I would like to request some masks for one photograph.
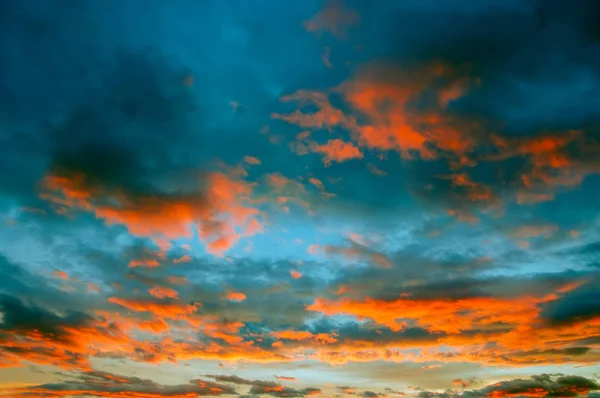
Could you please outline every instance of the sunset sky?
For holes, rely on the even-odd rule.
[[[297,0],[3,0],[0,5],[0,397],[41,397],[193,398],[198,396],[402,398],[600,397],[600,3],[594,0]]]

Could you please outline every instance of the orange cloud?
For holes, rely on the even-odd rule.
[[[56,366],[66,369],[73,369],[90,370],[89,357],[103,350],[110,351],[124,346],[128,346],[132,341],[117,324],[109,323],[102,319],[89,318],[83,323],[76,325],[57,321],[54,325],[51,333],[40,331],[34,329],[28,330],[19,329],[15,330],[5,329],[0,338],[0,364],[11,367],[20,366],[22,361],[27,361],[38,364]]]
[[[266,184],[271,190],[276,197],[267,199],[280,205],[284,211],[289,212],[290,210],[289,204],[294,204],[311,213],[312,209],[311,198],[308,191],[306,190],[305,185],[295,180],[289,178],[279,173],[271,173],[264,177]]]
[[[309,182],[320,190],[324,190],[325,189],[323,184],[322,181],[316,178],[311,178],[310,177]]]
[[[287,331],[271,332],[272,335],[278,339],[283,340],[303,341],[304,340],[313,340],[318,343],[323,344],[330,344],[334,343],[339,340],[332,335],[327,333],[320,333],[314,334],[311,332],[305,331],[285,330]]]
[[[542,236],[547,238],[553,235],[559,229],[557,225],[543,224],[537,225],[524,225],[509,233],[509,236],[513,238],[518,239],[536,238]]]
[[[309,339],[313,337],[313,333],[306,331],[301,331],[287,330],[289,331],[274,332],[270,333],[274,336],[279,339],[298,340],[302,340]]]
[[[128,266],[131,268],[138,267],[157,267],[161,264],[155,259],[135,259],[137,260],[132,260],[130,261]]]
[[[144,300],[138,300],[110,297],[108,301],[135,312],[144,312],[151,313],[157,316],[170,319],[184,319],[189,321],[188,315],[194,314],[201,305],[202,304],[196,303],[187,305],[169,302],[156,302]]]
[[[238,292],[229,291],[228,293],[227,291],[226,297],[228,300],[235,301],[243,301],[246,299],[246,295],[244,293]]]
[[[463,188],[466,196],[470,201],[477,202],[481,201],[490,202],[495,200],[493,192],[490,188],[482,184],[473,181],[467,173],[455,173],[457,174],[445,175],[440,176],[440,178],[450,180],[453,186]]]
[[[178,292],[175,290],[167,287],[155,286],[148,290],[149,294],[155,297],[160,299],[165,298],[171,298],[175,299],[178,298]]]
[[[353,159],[362,159],[363,155],[359,149],[351,143],[345,142],[339,139],[333,139],[323,144],[314,146],[314,152],[320,153],[324,155],[323,161],[326,165],[335,162],[341,163]]]
[[[434,149],[446,153],[460,164],[472,161],[464,155],[477,146],[477,135],[473,132],[479,128],[479,122],[458,117],[448,112],[447,105],[452,101],[464,96],[473,83],[466,76],[467,69],[453,68],[438,62],[405,69],[383,64],[372,64],[360,69],[356,75],[333,90],[341,95],[350,109],[346,114],[331,104],[327,93],[302,90],[281,99],[286,102],[297,101],[300,107],[311,105],[317,108],[317,112],[307,113],[298,110],[286,115],[273,113],[272,117],[306,128],[316,129],[341,127],[349,131],[357,144],[371,149],[399,151],[407,160],[412,157],[411,152],[417,152],[426,160],[440,156]],[[408,104],[426,94],[436,99],[437,105],[424,110],[408,109]],[[295,144],[296,151],[306,153],[316,144],[309,141]],[[362,153],[358,149],[350,151],[354,158],[362,157]],[[354,114],[364,116],[359,124]]]
[[[169,283],[177,285],[184,285],[188,283],[189,282],[187,277],[170,275],[172,276],[168,276],[167,279],[169,282]]]
[[[182,196],[172,195],[134,196],[122,191],[114,191],[94,184],[85,175],[74,173],[63,175],[48,175],[43,180],[41,197],[61,209],[90,211],[109,225],[117,224],[126,226],[130,234],[152,238],[161,246],[166,239],[189,238],[193,237],[193,227],[197,225],[200,238],[206,245],[210,253],[220,256],[233,247],[242,236],[249,236],[262,231],[258,218],[261,212],[244,204],[250,200],[253,193],[252,186],[237,176],[232,177],[222,173],[214,172],[206,174],[206,189],[202,194]],[[133,263],[137,265],[153,266],[152,263]]]
[[[153,333],[160,334],[165,332],[169,330],[169,325],[162,319],[159,318],[148,321],[139,321],[136,326],[141,330]]]
[[[297,271],[293,270],[289,272],[292,278],[297,279],[301,278],[303,275],[303,274]]]
[[[402,330],[412,322],[432,332],[441,332],[454,334],[475,328],[485,328],[497,323],[516,324],[526,324],[537,317],[540,311],[536,304],[543,302],[548,299],[525,297],[511,299],[482,297],[449,300],[414,300],[403,298],[391,301],[376,300],[368,298],[363,301],[357,301],[347,298],[343,298],[337,301],[321,298],[317,298],[313,304],[307,307],[307,311],[316,311],[329,316],[343,314],[355,316],[360,319],[369,319],[394,331]]]
[[[543,193],[529,192],[525,190],[521,189],[516,192],[516,202],[519,204],[532,204],[540,202],[545,202],[549,201],[554,200],[555,196],[553,193]]]
[[[330,128],[337,126],[348,127],[352,126],[356,123],[353,118],[346,115],[340,110],[331,105],[327,94],[315,91],[299,90],[293,94],[284,96],[280,99],[283,102],[296,102],[301,106],[315,106],[319,109],[314,113],[304,113],[298,110],[290,114],[271,113],[271,117],[275,119],[279,119],[289,123],[295,124],[305,128],[313,128],[317,129]]]
[[[97,293],[101,291],[100,287],[92,283],[88,283],[87,286],[88,292],[93,293]]]
[[[262,163],[261,160],[255,157],[249,156],[245,156],[243,161],[249,165],[259,165]]]
[[[296,377],[284,376],[276,376],[274,377],[280,380],[291,381],[299,381]]]
[[[600,172],[596,163],[573,157],[569,147],[574,147],[585,154],[587,146],[583,131],[573,130],[549,133],[538,137],[528,137],[508,138],[492,135],[491,142],[497,149],[498,154],[488,157],[494,161],[503,160],[511,158],[525,158],[528,162],[520,176],[520,182],[516,195],[517,204],[533,204],[553,200],[558,190],[568,188],[579,185],[588,174]]]
[[[316,255],[320,253],[321,249],[321,246],[317,244],[312,244],[308,246],[307,251],[310,254]]]
[[[69,275],[64,271],[63,271],[58,270],[53,272],[53,275],[61,279],[68,280],[69,280]]]
[[[571,161],[566,151],[566,147],[580,136],[582,132],[571,130],[564,133],[532,138],[517,138],[509,139],[497,136],[492,137],[494,143],[498,148],[503,149],[496,157],[502,159],[518,155],[525,156],[530,158],[534,166],[541,167],[547,167],[559,169],[571,165]]]
[[[173,262],[176,263],[183,263],[192,261],[192,257],[188,255],[183,255],[182,257],[174,259]]]
[[[51,175],[45,177],[42,182],[42,187],[51,192],[44,192],[40,194],[41,198],[48,201],[59,208],[79,208],[91,210],[91,206],[90,201],[96,192],[92,192],[86,185],[86,176],[80,173],[75,173],[69,177],[65,176]],[[52,191],[61,193],[63,196],[57,196],[51,193]]]
[[[381,149],[395,149],[400,151],[404,157],[410,157],[409,150],[419,151],[424,158],[436,157],[426,144],[434,146],[444,151],[461,154],[471,149],[475,143],[473,136],[467,132],[474,126],[465,125],[463,121],[444,113],[429,111],[408,111],[406,107],[408,102],[419,97],[424,93],[432,90],[436,91],[439,103],[445,104],[449,100],[446,87],[453,87],[453,99],[461,97],[466,89],[467,85],[461,90],[457,89],[456,81],[465,79],[461,76],[462,71],[456,70],[440,63],[433,63],[421,67],[410,69],[402,69],[380,64],[374,64],[362,69],[355,78],[344,83],[341,88],[346,99],[355,110],[368,117],[369,122],[357,127],[356,132],[359,142],[370,148]],[[381,107],[384,102],[387,107]]]
[[[471,384],[469,381],[461,379],[455,379],[452,381],[452,385],[457,388],[463,388],[463,389],[467,387]]]
[[[245,324],[241,322],[218,322],[220,321],[212,322],[206,321],[202,326],[202,330],[204,334],[212,338],[220,339],[230,344],[237,344],[243,342],[243,338],[237,335],[241,328],[245,326]]]

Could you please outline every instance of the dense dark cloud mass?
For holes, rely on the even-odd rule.
[[[270,395],[280,397],[303,397],[311,395],[320,395],[322,390],[312,387],[308,387],[300,390],[284,386],[276,382],[259,380],[247,380],[234,375],[233,376],[221,375],[210,375],[207,377],[214,378],[217,382],[222,382],[240,385],[249,385],[250,387],[249,394],[256,395]]]
[[[575,291],[568,294],[561,300],[552,303],[543,309],[543,314],[550,322],[557,323],[565,323],[589,320],[594,318],[598,313],[598,308],[600,308],[600,295],[598,292],[598,281],[594,280],[587,288]]]
[[[92,371],[80,374],[64,382],[39,385],[13,390],[14,397],[40,397],[73,396],[93,396],[98,397],[109,396],[136,397],[170,397],[231,395],[236,393],[235,389],[225,385],[197,379],[190,380],[188,384],[172,385],[162,385],[149,380],[136,377],[128,377],[101,371]]]
[[[576,376],[552,375],[545,374],[533,376],[529,379],[517,379],[506,381],[502,381],[492,385],[476,390],[452,391],[441,393],[430,392],[424,391],[419,393],[418,397],[487,397],[491,396],[496,397],[524,397],[529,396],[550,397],[559,396],[570,397],[587,396],[591,392],[589,396],[593,396],[594,392],[600,389],[600,385],[595,381],[584,377]]]

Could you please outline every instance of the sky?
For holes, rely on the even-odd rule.
[[[593,0],[461,0],[145,1],[5,0],[0,2],[0,355],[0,397],[63,397],[188,398],[203,396],[402,398],[600,397],[600,3]]]

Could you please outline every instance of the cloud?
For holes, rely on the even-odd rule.
[[[349,361],[372,361],[385,358],[398,361],[471,361],[501,364],[505,363],[515,366],[536,363],[556,363],[560,361],[575,363],[594,362],[598,354],[592,349],[585,348],[597,329],[598,318],[591,313],[588,318],[576,318],[571,323],[553,324],[544,319],[544,307],[550,308],[581,289],[576,287],[570,293],[560,287],[552,293],[536,297],[532,295],[513,298],[500,298],[476,296],[459,299],[440,299],[431,298],[420,300],[408,297],[385,301],[367,298],[360,301],[347,297],[336,299],[319,298],[306,308],[332,318],[339,315],[355,317],[363,332],[339,329],[339,344],[319,350],[317,358],[335,363],[345,363]],[[479,345],[483,341],[494,344],[494,350],[483,349]],[[430,348],[414,353],[407,351],[412,347]],[[567,335],[578,336],[578,341],[560,338]],[[446,352],[440,347],[446,347],[451,353]]]
[[[64,271],[54,271],[53,274],[55,276],[58,278],[66,280],[69,280],[69,275]]]
[[[369,318],[380,324],[388,327],[393,330],[401,330],[408,325],[399,319],[404,319],[416,322],[416,324],[434,332],[459,333],[480,326],[490,325],[499,322],[509,324],[519,324],[524,323],[537,316],[538,312],[536,304],[545,300],[543,298],[537,299],[524,298],[515,300],[476,297],[465,299],[440,301],[428,300],[421,301],[408,299],[400,299],[388,302],[368,299],[362,302],[356,302],[349,299],[342,299],[338,301],[333,301],[317,298],[314,303],[307,310],[320,312],[328,315],[345,314],[354,315],[360,319]]]
[[[597,278],[586,283],[580,288],[576,288],[566,292],[560,299],[548,303],[543,307],[542,316],[550,322],[557,324],[566,324],[597,320],[600,315],[598,304],[600,299],[597,288],[598,284]]]
[[[345,113],[331,104],[327,93],[303,91],[282,98],[283,102],[297,101],[300,105],[311,104],[317,107],[318,111],[314,113],[304,113],[297,111],[288,115],[272,114],[273,117],[308,128],[330,128],[338,126],[349,129],[359,144],[371,149],[400,151],[404,157],[410,157],[410,151],[418,151],[425,159],[438,156],[430,146],[461,156],[476,145],[475,136],[465,131],[477,127],[475,121],[471,122],[463,121],[439,109],[440,103],[444,104],[463,95],[468,87],[468,81],[464,76],[465,72],[440,63],[433,63],[405,69],[376,62],[360,68],[354,77],[343,83],[336,89],[355,113]],[[410,104],[431,91],[433,95],[433,102],[424,109],[415,108]],[[364,115],[366,122],[360,123],[356,121],[356,115]],[[460,81],[465,87],[460,90],[456,88]],[[452,97],[447,93],[452,90]]]
[[[148,290],[148,293],[153,296],[160,299],[164,298],[168,298],[177,299],[178,297],[178,292],[175,290],[171,288],[159,286],[157,285]]]
[[[314,146],[314,152],[320,153],[324,155],[323,160],[326,165],[332,162],[337,162],[339,163],[353,159],[362,159],[363,155],[357,147],[350,143],[345,142],[339,139],[334,139],[322,144],[318,144]]]
[[[169,282],[173,284],[180,285],[184,285],[188,283],[189,281],[187,277],[183,276],[180,276],[172,275],[167,277]]]
[[[419,397],[445,397],[449,398],[468,397],[478,397],[482,396],[498,398],[503,397],[517,397],[521,396],[536,397],[559,396],[572,396],[574,397],[585,396],[589,393],[600,389],[600,385],[594,380],[584,377],[579,376],[553,375],[543,374],[541,375],[535,375],[528,379],[517,379],[505,381],[501,381],[477,390],[467,390],[460,392],[449,390],[443,393],[423,391],[418,394]]]
[[[294,377],[288,376],[275,376],[277,379],[287,381],[298,381],[298,379]]]
[[[65,98],[66,114],[60,117],[60,122],[43,124],[36,130],[35,143],[19,151],[23,157],[34,156],[46,159],[43,167],[34,162],[26,170],[31,188],[38,179],[38,198],[57,214],[72,217],[80,213],[90,213],[108,225],[123,225],[131,234],[158,240],[192,236],[193,230],[200,227],[200,237],[212,254],[223,255],[242,237],[257,232],[257,210],[241,203],[251,195],[252,188],[238,175],[226,175],[217,171],[206,172],[206,163],[199,152],[191,149],[199,140],[189,132],[189,114],[195,106],[190,89],[183,84],[180,72],[159,56],[124,51],[116,56],[110,67],[93,69],[94,77],[101,87],[91,87],[87,83],[77,88],[79,101]],[[24,203],[36,203],[36,198],[24,194],[18,199]]]
[[[334,343],[338,341],[334,336],[336,334],[320,333],[314,334],[308,331],[303,331],[288,330],[284,331],[271,332],[272,335],[278,339],[289,340],[301,341],[306,340],[313,340],[318,343],[325,344]]]
[[[129,266],[130,268],[141,267],[157,267],[161,264],[155,259],[134,259],[129,262]]]
[[[113,297],[108,298],[109,302],[120,306],[135,312],[143,312],[170,319],[177,319],[181,317],[189,320],[188,315],[194,314],[201,305],[200,303],[186,304],[181,304],[174,301],[162,301],[160,302],[148,300],[138,300]]]
[[[389,388],[386,388],[384,393],[379,393],[372,391],[367,390],[362,392],[358,392],[356,388],[351,387],[347,386],[337,386],[336,389],[342,393],[346,395],[353,395],[362,397],[367,398],[387,398],[388,394],[401,395],[407,395],[403,392],[393,390]]]
[[[228,291],[226,295],[226,298],[231,301],[243,301],[246,299],[246,295],[244,293],[238,292]]]
[[[348,36],[348,27],[359,25],[360,18],[357,12],[352,10],[346,9],[343,0],[328,0],[322,10],[321,10],[309,20],[304,22],[305,29],[309,32],[315,32],[318,36],[323,32],[327,32],[333,36],[345,40]]]
[[[247,385],[251,386],[249,392],[251,394],[270,395],[280,397],[286,396],[287,397],[304,397],[314,395],[319,395],[323,392],[320,389],[312,387],[308,387],[301,389],[296,389],[284,386],[273,381],[251,380],[242,378],[234,375],[230,376],[226,375],[208,375],[206,376],[214,379],[219,382],[229,383],[241,385]]]
[[[165,195],[135,196],[122,191],[109,192],[106,187],[98,186],[85,175],[66,173],[67,174],[49,175],[44,179],[42,184],[44,191],[40,196],[55,206],[55,211],[62,213],[72,210],[90,211],[109,225],[122,224],[134,235],[158,239],[192,238],[194,224],[199,226],[199,237],[207,244],[207,250],[216,255],[221,256],[234,245],[241,236],[255,234],[258,230],[254,225],[258,223],[256,216],[260,213],[256,209],[244,206],[241,201],[248,199],[252,192],[251,186],[243,181],[232,178],[222,173],[207,174],[207,190],[202,197],[200,193],[193,195]],[[154,259],[142,262],[132,262],[129,266],[156,266]],[[105,205],[100,202],[111,202],[115,205]]]
[[[317,129],[331,128],[337,126],[352,126],[355,122],[353,118],[348,116],[331,104],[327,93],[305,90],[300,90],[292,94],[281,97],[280,101],[284,103],[295,102],[300,106],[317,106],[317,111],[313,113],[303,113],[299,109],[290,114],[271,113],[271,117],[275,119],[279,119],[289,123],[296,124],[304,128],[319,128]]]
[[[118,346],[129,340],[118,327],[99,321],[84,313],[75,311],[71,311],[61,316],[42,308],[31,305],[27,306],[18,299],[8,295],[1,295],[0,300],[0,307],[3,315],[0,325],[0,337],[2,344],[0,351],[0,361],[10,366],[19,366],[23,360],[35,363],[59,366],[65,368],[89,369],[90,364],[88,359],[90,344],[100,344],[106,348]]]
[[[361,260],[373,265],[384,268],[391,268],[392,264],[391,260],[386,255],[353,240],[349,240],[350,246],[318,245],[310,245],[308,251],[312,254],[317,254],[322,253],[328,256],[333,256],[338,255],[346,258],[351,261],[357,260]]]
[[[148,398],[202,396],[211,396],[236,394],[236,390],[227,385],[192,378],[187,384],[167,385],[160,384],[150,380],[136,377],[128,377],[101,371],[92,370],[88,372],[77,374],[67,381],[29,386],[10,390],[11,396],[18,397],[31,397],[35,396],[62,397],[88,396],[99,397],[116,396],[130,398]]]
[[[298,271],[292,270],[291,269],[290,274],[293,279],[298,279],[302,277],[304,275]]]
[[[324,184],[319,179],[315,178],[311,178],[310,177],[309,182],[320,190],[324,190]]]
[[[520,239],[535,238],[542,236],[548,237],[550,236],[559,229],[557,225],[526,225],[518,228],[514,231],[510,233],[510,236],[516,239]]]
[[[249,165],[259,165],[262,163],[261,160],[255,157],[249,156],[245,156],[244,158],[244,162],[245,162]]]
[[[333,66],[331,62],[331,48],[328,46],[326,46],[323,51],[321,58],[322,61],[324,65],[325,66],[330,69],[333,69]]]
[[[184,255],[180,257],[173,260],[174,263],[183,263],[187,262],[192,261],[192,257],[188,255]]]

